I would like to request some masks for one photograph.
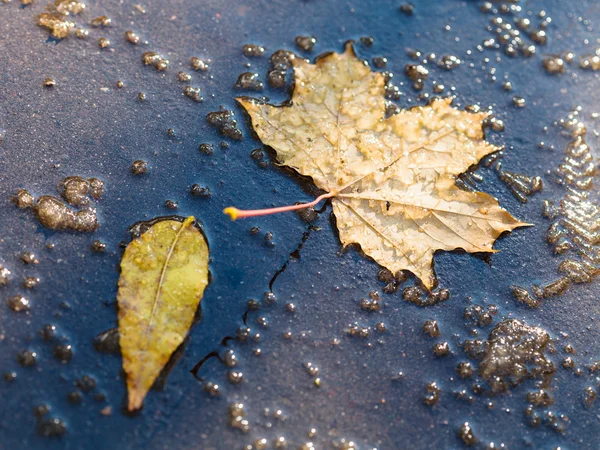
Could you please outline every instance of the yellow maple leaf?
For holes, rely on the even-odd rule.
[[[356,56],[350,44],[343,54],[332,53],[311,64],[297,57],[293,60],[295,85],[290,105],[274,106],[248,98],[236,99],[249,114],[255,131],[263,143],[275,150],[278,162],[312,178],[317,187],[327,192],[317,200],[330,196],[342,245],[358,243],[365,254],[394,273],[401,270],[411,270],[429,290],[434,286],[433,255],[436,250],[464,249],[468,252],[494,252],[492,246],[497,237],[504,232],[525,225],[500,207],[494,198],[485,193],[464,191],[455,186],[455,178],[482,158],[499,149],[485,141],[482,124],[488,114],[464,112],[452,107],[450,99],[435,100],[428,106],[411,108],[385,119],[385,82],[382,74],[374,72]],[[234,217],[248,212],[230,208],[225,211]],[[274,208],[272,213],[286,208]]]
[[[157,222],[127,246],[121,262],[121,274],[118,285],[119,323],[120,344],[123,360],[123,368],[127,375],[128,401],[128,410],[133,411],[140,408],[147,393],[175,350],[182,344],[192,324],[199,304],[208,281],[208,271],[209,249],[203,234],[193,225],[194,217],[189,217],[183,222],[170,219]]]

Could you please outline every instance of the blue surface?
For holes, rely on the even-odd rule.
[[[564,191],[547,176],[561,162],[566,141],[552,124],[579,104],[588,118],[598,105],[598,75],[578,70],[576,61],[560,76],[546,75],[540,56],[570,50],[582,55],[593,52],[600,12],[597,0],[526,2],[521,15],[544,8],[552,18],[548,42],[533,59],[511,58],[496,50],[477,51],[476,46],[493,35],[485,30],[491,16],[479,12],[480,1],[418,0],[413,17],[398,12],[399,2],[211,1],[148,1],[146,15],[134,10],[132,2],[89,2],[84,21],[106,13],[115,24],[106,30],[91,29],[87,42],[73,37],[57,42],[35,24],[35,16],[46,7],[42,0],[25,8],[15,2],[0,5],[0,128],[6,135],[0,147],[0,262],[14,273],[11,284],[0,289],[0,370],[18,372],[15,383],[0,381],[0,448],[195,449],[240,449],[258,439],[285,435],[291,449],[311,440],[320,448],[330,448],[335,438],[354,440],[361,448],[461,448],[456,431],[465,420],[472,424],[482,447],[490,442],[512,448],[600,449],[599,403],[583,407],[583,387],[598,384],[584,366],[600,358],[597,283],[577,286],[533,311],[515,301],[508,286],[555,280],[558,262],[544,238],[549,222],[540,214],[543,199],[560,199]],[[247,316],[248,325],[262,336],[260,342],[227,342],[236,352],[245,380],[239,387],[226,382],[227,368],[213,357],[200,369],[200,376],[221,386],[221,397],[211,398],[189,371],[206,353],[226,351],[220,340],[237,332],[249,298],[261,299],[271,279],[297,247],[308,227],[294,213],[232,223],[221,212],[224,206],[262,207],[312,199],[297,178],[272,166],[261,170],[248,154],[261,143],[251,138],[240,109],[235,110],[245,137],[224,150],[217,145],[224,139],[205,122],[205,115],[222,105],[235,109],[233,85],[247,62],[264,78],[270,53],[280,48],[295,50],[293,39],[298,34],[313,34],[319,39],[314,52],[340,51],[345,40],[373,35],[374,46],[355,45],[360,57],[384,56],[404,94],[401,107],[422,103],[403,74],[408,48],[459,56],[466,63],[450,73],[434,67],[429,78],[456,88],[456,104],[491,106],[507,127],[503,134],[488,133],[491,142],[506,145],[505,169],[544,177],[546,189],[525,204],[519,203],[493,171],[483,168],[480,189],[493,195],[518,218],[536,225],[500,239],[490,263],[465,253],[437,253],[434,264],[441,286],[450,289],[451,299],[428,309],[404,302],[401,293],[382,295],[384,307],[376,314],[359,309],[359,300],[384,286],[377,278],[378,266],[352,250],[342,253],[328,210],[321,215],[300,254],[273,283],[277,304]],[[140,415],[129,417],[120,412],[125,389],[120,373],[120,357],[97,353],[91,344],[95,335],[116,325],[115,299],[121,241],[128,240],[127,228],[137,221],[174,213],[163,206],[167,198],[179,202],[178,215],[195,215],[203,224],[212,250],[212,280],[203,300],[203,317],[162,392],[151,392]],[[585,372],[581,378],[559,367],[552,384],[557,401],[550,409],[570,417],[564,435],[544,426],[530,428],[524,419],[525,394],[532,384],[495,397],[479,396],[472,405],[457,400],[452,393],[472,384],[455,376],[456,363],[466,359],[457,342],[470,337],[462,315],[470,296],[472,304],[498,304],[501,316],[521,319],[547,329],[558,342],[553,361],[559,366],[566,341],[578,349],[574,359]],[[8,198],[20,187],[39,195],[55,195],[58,182],[68,175],[95,176],[105,181],[105,193],[98,205],[101,227],[94,235],[53,232],[38,225],[30,212],[17,210]],[[66,420],[69,433],[60,439],[38,436],[33,408],[42,402],[52,406],[51,415]],[[52,357],[52,345],[41,340],[36,331],[51,322],[76,350],[72,362],[62,365]],[[78,407],[66,402],[75,380],[85,374],[94,376],[107,401],[97,402],[90,393]],[[21,291],[21,279],[35,274],[41,284],[26,294],[33,304],[30,313],[13,313],[4,304],[5,299]],[[229,404],[235,401],[246,403],[252,430],[246,435],[227,426]],[[202,87],[205,102],[198,104],[183,96],[176,74],[181,69],[193,74],[191,85]],[[344,330],[353,322],[370,326],[384,320],[389,332],[364,339],[347,336]],[[148,49],[159,52],[172,62],[166,74],[142,65],[139,55]],[[433,408],[424,405],[425,384],[435,380],[442,389],[440,404]],[[40,354],[36,367],[21,368],[15,354],[27,348]],[[434,340],[421,332],[424,320],[434,318],[439,322],[443,337]],[[265,57],[246,59],[240,51],[247,42],[266,46]],[[213,60],[206,74],[188,70],[191,55]],[[149,161],[149,174],[137,178],[129,173],[130,163],[138,158]],[[192,198],[187,192],[192,183],[210,186],[211,199]],[[447,339],[454,355],[436,359],[431,346]],[[493,66],[500,81],[507,73],[515,89],[506,93],[488,74]],[[317,388],[303,366],[307,361],[319,366],[322,386]],[[150,44],[134,47],[121,37],[130,28]],[[40,264],[28,267],[18,260],[22,250],[36,253]],[[89,247],[94,238],[107,242],[107,254],[94,254]],[[286,421],[265,418],[264,407],[285,412]],[[99,49],[95,40],[102,36],[110,37],[114,51]],[[212,157],[198,152],[199,143],[215,144]],[[285,92],[265,90],[274,103],[288,98]],[[513,94],[527,98],[524,110],[512,107]],[[47,76],[57,80],[52,90],[40,86]],[[273,231],[275,247],[265,245],[263,235]],[[537,149],[540,140],[557,147],[554,151]],[[298,311],[291,315],[283,305],[292,300]],[[113,406],[109,418],[98,412],[107,405]],[[267,329],[256,324],[259,316],[268,318]],[[262,232],[252,237],[248,229],[255,224]],[[597,149],[598,141],[589,132],[589,145]],[[318,435],[310,440],[306,432],[314,426]],[[137,101],[137,92],[147,93],[146,102]],[[406,374],[401,381],[392,380],[398,370]],[[176,138],[167,136],[166,129],[175,128]],[[117,79],[126,83],[123,89],[114,88]],[[258,346],[264,355],[252,356]]]

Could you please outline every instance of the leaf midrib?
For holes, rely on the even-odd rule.
[[[176,245],[181,235],[185,228],[195,220],[193,216],[190,216],[183,222],[174,239],[172,243],[169,248],[166,259],[161,271],[161,275],[158,283],[152,307],[152,309],[147,327],[146,326],[147,330],[151,328],[153,319],[155,314],[156,308],[159,302],[159,298],[161,294],[164,283],[164,279],[166,275],[167,269]]]

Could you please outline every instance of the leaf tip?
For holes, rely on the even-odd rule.
[[[228,207],[223,210],[223,213],[229,216],[232,221],[238,220],[237,219],[239,215],[239,211],[237,208],[233,207]]]
[[[356,53],[354,47],[354,41],[350,39],[351,40],[347,40],[344,44],[344,53],[346,53],[350,56],[352,56],[356,57]]]
[[[518,219],[515,219],[516,223],[515,223],[511,226],[510,231],[511,231],[518,228],[525,227],[534,227],[535,225],[536,224],[519,221]]]
[[[131,390],[129,393],[128,398],[128,403],[127,410],[130,412],[134,412],[138,410],[142,407],[145,394],[141,394],[141,393],[135,390]]]

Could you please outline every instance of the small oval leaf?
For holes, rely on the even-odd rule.
[[[119,322],[120,344],[123,361],[123,368],[127,375],[128,401],[128,410],[133,411],[140,408],[147,393],[173,353],[184,340],[193,322],[198,307],[209,278],[208,265],[209,251],[206,239],[199,229],[194,226],[195,217],[189,217],[183,222],[172,219],[158,221],[128,245],[121,260],[121,274],[118,285]]]

